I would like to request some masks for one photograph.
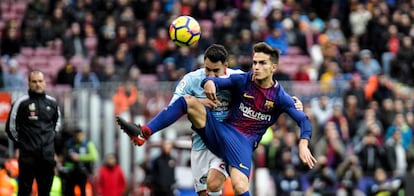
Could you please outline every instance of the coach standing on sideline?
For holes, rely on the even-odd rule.
[[[13,104],[6,125],[6,131],[10,139],[14,141],[20,153],[18,158],[19,168],[18,185],[19,189],[18,196],[30,196],[32,189],[32,184],[35,177],[38,185],[38,196],[49,196],[54,174],[54,168],[56,164],[54,156],[55,152],[54,146],[55,132],[59,130],[60,126],[60,112],[58,104],[55,98],[45,94],[45,90],[46,84],[43,73],[39,71],[31,71],[28,76],[28,83],[29,87],[28,94],[17,99]]]

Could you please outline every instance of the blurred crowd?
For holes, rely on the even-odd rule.
[[[331,96],[316,97],[305,102],[305,111],[313,122],[314,130],[312,145],[315,155],[318,159],[318,167],[310,172],[303,168],[297,156],[295,126],[289,123],[289,119],[283,118],[271,129],[272,137],[256,151],[256,160],[258,167],[267,167],[271,172],[274,184],[279,193],[303,190],[323,195],[332,194],[339,190],[349,193],[353,191],[358,192],[350,195],[379,193],[383,191],[396,194],[404,184],[404,176],[413,172],[414,156],[413,134],[412,130],[414,125],[412,90],[414,69],[414,1],[402,0],[227,0],[223,1],[195,0],[1,0],[0,38],[1,72],[0,89],[26,89],[25,73],[31,69],[40,69],[47,74],[48,80],[52,85],[65,85],[76,88],[85,86],[94,88],[105,82],[129,82],[117,90],[118,94],[113,99],[120,113],[133,105],[139,96],[133,88],[140,80],[161,81],[177,81],[186,73],[203,66],[203,51],[213,43],[223,44],[229,52],[230,67],[249,71],[251,64],[252,45],[258,41],[264,41],[281,51],[280,69],[274,76],[279,81],[319,82],[321,93]],[[191,15],[199,21],[203,33],[197,45],[189,47],[177,47],[168,37],[169,23],[179,15]],[[339,83],[346,84],[346,88],[336,92]],[[139,105],[134,110],[140,114]]]

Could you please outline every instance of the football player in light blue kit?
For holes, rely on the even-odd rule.
[[[186,95],[191,95],[197,98],[206,106],[212,109],[212,115],[217,119],[221,121],[227,116],[230,97],[229,91],[221,91],[218,95],[221,104],[217,104],[205,97],[204,90],[201,86],[201,82],[206,76],[211,77],[227,77],[233,73],[242,73],[242,70],[235,70],[228,68],[227,58],[228,54],[225,48],[221,45],[213,44],[204,52],[204,65],[205,67],[189,73],[184,76],[182,80],[178,84],[170,103],[171,104],[176,101],[180,97]],[[221,195],[222,186],[228,174],[225,169],[224,161],[209,151],[204,143],[198,134],[194,132],[191,153],[191,166],[195,189],[199,196],[210,195],[210,196]]]
[[[130,137],[132,142],[141,146],[150,136],[177,121],[182,115],[186,114],[192,123],[192,127],[201,137],[210,151],[224,159],[231,178],[233,188],[236,195],[249,196],[249,181],[252,153],[267,128],[275,122],[281,113],[286,112],[297,122],[301,130],[301,139],[299,143],[299,158],[312,169],[316,161],[308,148],[308,142],[312,132],[310,123],[304,113],[296,110],[294,101],[272,77],[273,73],[277,68],[279,55],[277,51],[262,41],[254,46],[253,65],[252,71],[247,74],[233,74],[228,79],[209,77],[203,80],[202,85],[208,98],[217,104],[221,103],[216,94],[216,89],[222,90],[226,89],[232,92],[232,97],[229,114],[223,122],[216,120],[210,109],[208,109],[195,97],[188,95],[181,97],[162,111],[146,125],[142,126],[127,122],[121,118],[117,117],[117,121],[120,126]]]

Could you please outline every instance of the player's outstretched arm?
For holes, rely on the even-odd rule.
[[[309,141],[306,139],[300,139],[298,149],[299,147],[299,156],[303,163],[305,164],[311,169],[315,166],[316,162],[316,160],[312,154],[308,146]]]

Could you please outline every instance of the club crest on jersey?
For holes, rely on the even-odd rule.
[[[30,111],[35,111],[36,110],[36,106],[35,103],[32,103],[28,105],[29,112]]]
[[[186,85],[186,82],[184,80],[180,80],[182,81],[178,84],[178,90],[182,92],[182,90],[183,92]]]
[[[266,100],[264,106],[266,109],[270,109],[274,107],[274,102],[272,101]]]
[[[30,114],[28,118],[30,120],[38,120],[38,116],[36,114],[36,107],[35,103],[32,103],[28,105],[28,108],[30,112],[28,113]]]

